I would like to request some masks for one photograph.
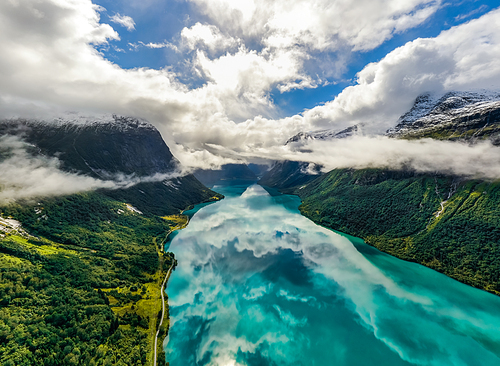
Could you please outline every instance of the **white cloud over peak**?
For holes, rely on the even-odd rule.
[[[500,35],[498,31],[500,24],[500,8],[477,19],[443,32],[435,38],[420,38],[410,42],[392,51],[379,62],[369,64],[357,74],[357,84],[346,88],[332,101],[312,109],[304,113],[304,118],[317,129],[324,127],[343,127],[364,121],[372,132],[381,132],[394,125],[398,117],[409,109],[417,96],[425,91],[441,92],[453,90],[496,89],[500,88]]]
[[[347,2],[312,2],[307,10],[301,1],[285,2],[228,2],[216,0],[210,10],[202,0],[195,1],[212,18],[221,12],[221,18],[211,24],[198,23],[180,33],[179,46],[190,47],[193,58],[188,60],[189,72],[198,75],[205,83],[193,87],[183,84],[181,76],[168,67],[157,70],[144,68],[122,69],[93,48],[95,44],[105,45],[119,36],[109,25],[100,23],[98,8],[88,0],[20,0],[16,2],[0,2],[0,86],[0,113],[1,117],[36,115],[48,110],[52,115],[61,109],[96,113],[107,112],[144,117],[155,124],[181,162],[191,166],[207,166],[247,159],[293,158],[289,153],[280,156],[283,143],[297,132],[328,128],[340,128],[364,121],[367,131],[382,131],[394,125],[398,117],[410,108],[415,98],[423,92],[462,89],[500,87],[500,21],[500,10],[496,10],[468,23],[450,29],[433,38],[417,39],[391,52],[378,62],[370,64],[359,72],[356,84],[347,88],[332,101],[297,115],[281,118],[269,94],[274,88],[285,91],[295,88],[312,88],[324,82],[322,78],[307,72],[303,62],[320,49],[331,47],[338,41],[352,49],[366,49],[377,46],[372,33],[380,33],[382,39],[421,21],[441,3],[430,1],[377,1],[383,10],[376,10],[365,0],[348,2],[354,10],[347,9]],[[249,46],[253,37],[267,40],[283,35],[283,43],[265,43],[257,50]],[[304,22],[287,30],[285,20],[300,13],[303,8]],[[355,23],[352,13],[356,8],[363,13],[371,9],[373,13]],[[423,145],[415,147],[424,154],[429,150]],[[142,44],[151,47],[167,45],[167,43]],[[338,31],[326,21],[330,16]],[[343,17],[333,11],[345,9]],[[299,40],[302,44],[292,43],[289,39]],[[312,23],[305,15],[316,18]]]
[[[135,30],[135,23],[132,17],[124,15],[121,15],[118,13],[110,17],[111,21],[124,27],[129,31],[131,31]]]

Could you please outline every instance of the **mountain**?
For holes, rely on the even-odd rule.
[[[258,178],[262,177],[270,168],[270,166],[268,165],[262,164],[250,163],[249,162],[248,167],[257,177]]]
[[[220,195],[207,189],[192,175],[159,181],[144,182],[125,189],[95,191],[56,197],[40,197],[35,201],[15,202],[0,208],[0,354],[0,365],[152,365],[156,336],[158,331],[158,365],[165,365],[162,341],[168,332],[168,306],[161,326],[163,283],[170,269],[175,269],[176,261],[173,253],[165,253],[164,246],[170,233],[184,227],[189,219],[179,211],[195,204],[220,199]],[[18,119],[0,122],[0,133],[20,136],[31,145],[29,153],[35,156],[58,157],[63,170],[106,180],[118,174],[137,177],[150,177],[156,174],[170,174],[178,169],[178,164],[156,129],[146,121],[128,117],[108,116],[92,117],[66,117],[51,121]]]
[[[104,180],[111,179],[118,174],[133,177],[146,177],[158,174],[170,174],[177,170],[179,164],[154,126],[142,119],[112,115],[89,117],[72,115],[52,120],[33,120],[21,119],[0,121],[0,135],[10,134],[20,136],[27,142],[37,148],[35,153],[58,158],[61,162],[61,169],[91,176]],[[197,203],[208,200],[216,194],[209,190],[191,174],[157,182],[143,182],[126,189],[108,190],[104,194],[120,201],[126,201],[144,213],[160,215],[174,214]]]
[[[303,200],[300,209],[303,214],[323,226],[362,238],[369,244],[389,254],[430,267],[462,282],[500,295],[500,181],[467,180],[461,177],[438,174],[422,174],[406,170],[395,171],[380,169],[336,169],[307,182],[282,186],[287,176],[300,175],[301,167],[296,165],[284,174],[276,174],[273,180],[266,180],[265,184],[299,196]],[[430,138],[473,142],[487,138],[495,144],[499,141],[500,109],[500,95],[495,93],[455,92],[439,96],[425,94],[417,98],[412,109],[400,117],[396,126],[387,133],[390,137],[407,139]]]
[[[400,117],[396,126],[388,131],[387,136],[410,139],[427,138],[468,141],[475,141],[485,139],[489,139],[496,145],[500,144],[500,93],[492,92],[449,92],[439,98],[430,94],[423,94],[417,98],[412,109]]]
[[[221,166],[221,169],[216,170],[206,169],[198,169],[193,173],[196,178],[201,182],[207,186],[210,187],[220,181],[235,180],[258,180],[257,175],[245,164],[226,164]]]
[[[276,161],[267,172],[265,172],[259,182],[261,185],[284,190],[288,190],[295,187],[303,185],[317,178],[321,173],[321,166],[307,162],[287,161]],[[342,130],[324,130],[312,132],[301,132],[288,139],[285,145],[295,144],[300,149],[307,149],[307,142],[314,140],[327,140],[345,138],[355,135],[361,131],[361,127],[357,124]]]
[[[285,145],[298,142],[306,142],[312,140],[328,140],[340,138],[344,138],[352,136],[357,134],[361,132],[361,125],[354,125],[345,129],[339,130],[330,129],[310,132],[300,132],[286,141]]]
[[[310,163],[293,161],[279,161],[274,163],[272,167],[265,173],[259,181],[260,186],[261,185],[284,190],[303,185],[317,178],[321,173],[320,167]]]

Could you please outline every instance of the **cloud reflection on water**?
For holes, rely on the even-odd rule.
[[[426,365],[480,365],[496,365],[500,360],[500,299],[458,283],[427,269],[383,255],[362,255],[347,238],[316,225],[298,212],[275,202],[284,200],[272,197],[260,186],[252,185],[240,196],[230,196],[216,204],[205,207],[194,216],[189,226],[173,239],[171,247],[179,261],[168,288],[171,311],[171,332],[166,356],[171,365],[224,365],[236,362],[242,365],[279,365],[283,364],[314,365],[339,364],[404,365],[408,363]],[[469,297],[466,302],[459,300],[464,296]]]

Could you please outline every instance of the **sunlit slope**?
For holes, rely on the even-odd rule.
[[[3,218],[11,217],[23,224],[14,230],[3,226],[0,241],[0,271],[2,280],[0,286],[0,365],[54,365],[58,364],[93,365],[146,365],[150,360],[152,335],[156,332],[157,315],[161,308],[159,286],[173,259],[162,252],[161,245],[172,228],[178,226],[177,222],[150,215],[146,216],[138,213],[125,204],[98,193],[87,193],[58,198],[42,199],[35,204],[11,205],[0,210]]]
[[[500,294],[500,186],[499,182],[463,181],[452,177],[421,175],[405,172],[394,172],[371,169],[359,170],[334,170],[295,192],[304,200],[300,208],[302,213],[321,225],[362,238],[368,243],[397,257],[426,265],[462,282]]]

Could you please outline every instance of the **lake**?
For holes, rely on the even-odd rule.
[[[214,190],[227,196],[223,201],[195,208],[187,214],[193,215],[188,227],[176,233],[169,244],[169,250],[175,253],[178,265],[168,284],[171,326],[169,336],[164,343],[167,359],[171,366],[202,365],[234,366],[297,365],[455,365],[500,365],[500,297],[469,287],[425,267],[389,256],[365,244],[359,239],[336,233],[315,224],[300,214],[297,208],[301,201],[297,196],[269,194],[263,187],[253,184],[236,184],[229,186],[214,186]]]

